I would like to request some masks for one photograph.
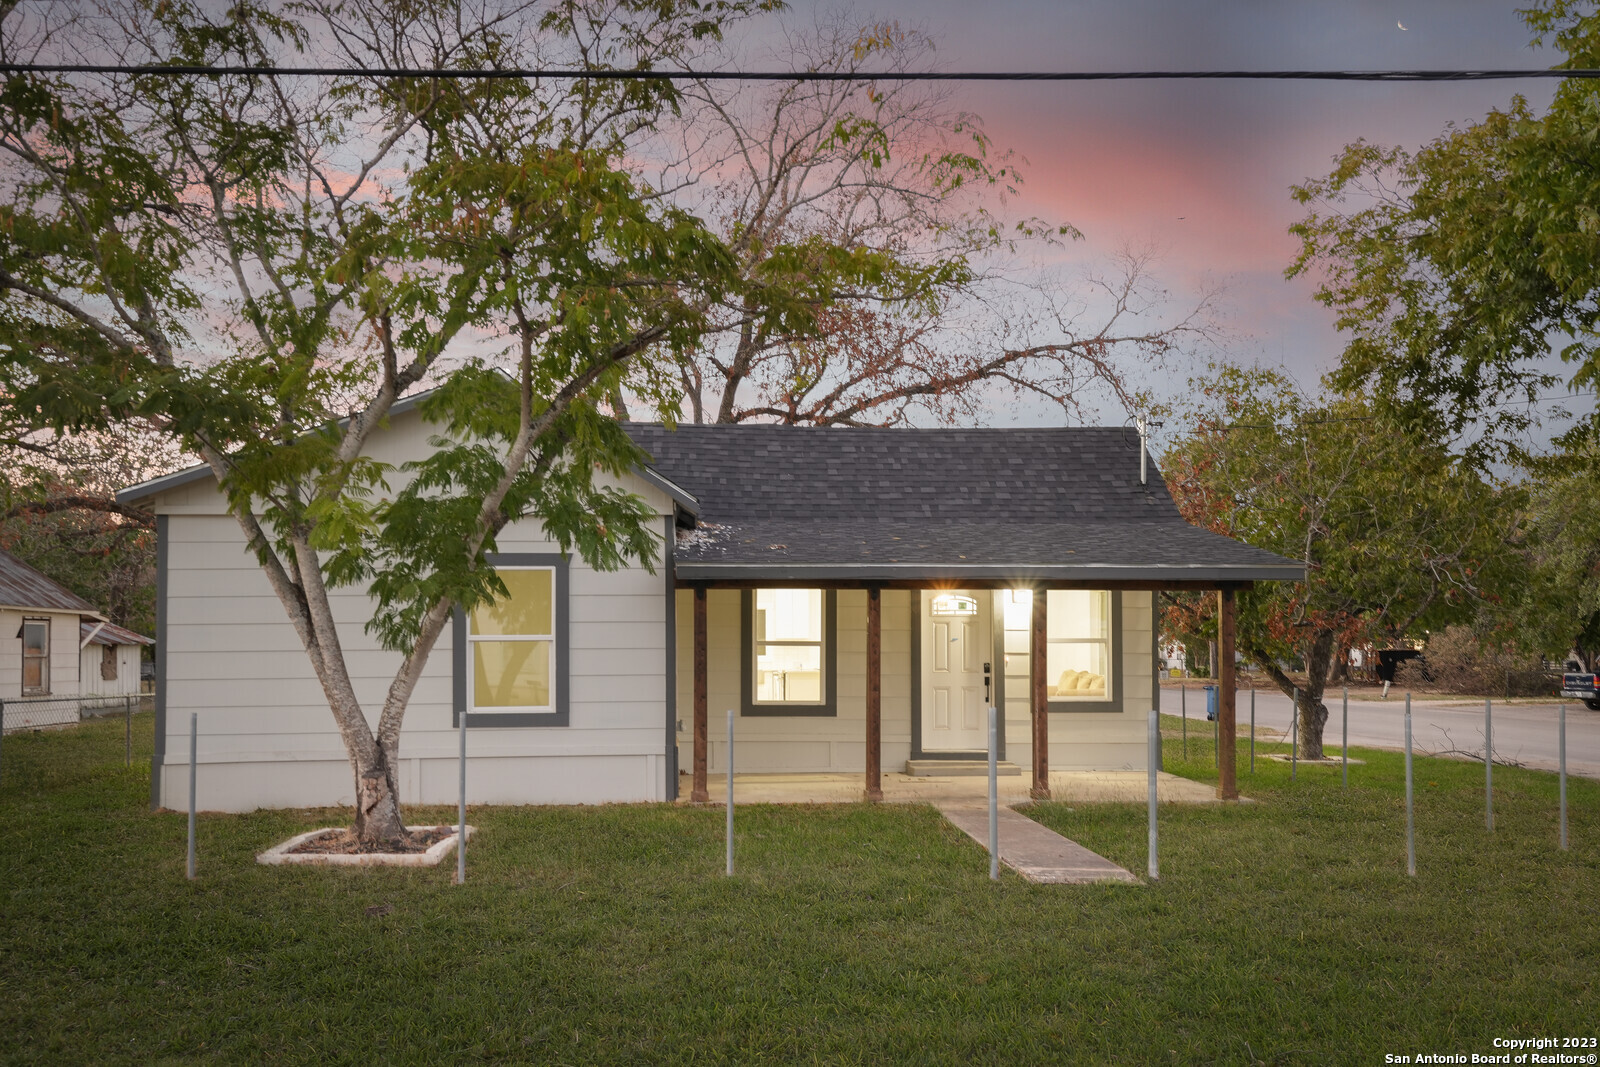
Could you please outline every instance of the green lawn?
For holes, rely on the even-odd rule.
[[[1497,832],[1484,832],[1479,765],[1418,759],[1419,878],[1405,877],[1400,757],[1363,751],[1347,793],[1334,769],[1259,764],[1241,783],[1255,805],[1162,810],[1162,881],[1147,886],[1039,887],[1009,875],[991,885],[984,852],[925,807],[755,807],[739,812],[739,876],[722,877],[722,811],[649,806],[478,810],[467,886],[451,885],[452,865],[431,871],[267,869],[252,862],[255,851],[343,813],[288,811],[200,819],[200,880],[183,880],[185,817],[147,812],[150,716],[142,715],[135,771],[123,770],[121,722],[5,739],[0,797],[0,1059],[21,1062],[441,1062],[464,1059],[549,1063],[1029,1063],[1058,1062],[1383,1063],[1384,1053],[1490,1052],[1493,1038],[1600,1035],[1600,788],[1585,780],[1570,783],[1572,852],[1557,852],[1554,776],[1497,768]],[[1042,805],[1033,816],[1142,874],[1146,860],[1142,807]],[[1167,769],[1204,779],[1212,773],[1209,733],[1191,734],[1189,764],[1167,739]],[[415,822],[451,818],[438,810],[412,813]]]

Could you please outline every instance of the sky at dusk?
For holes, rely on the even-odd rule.
[[[1358,138],[1415,148],[1455,123],[1472,122],[1521,91],[1537,106],[1549,102],[1553,81],[1436,84],[1174,82],[1065,84],[958,84],[954,103],[981,116],[995,141],[1026,157],[1025,188],[1016,212],[1072,222],[1086,235],[1067,252],[1076,263],[1088,265],[1130,245],[1158,248],[1157,272],[1179,300],[1209,277],[1224,283],[1229,358],[1285,366],[1308,387],[1336,360],[1341,343],[1328,312],[1312,301],[1310,281],[1282,278],[1298,247],[1286,228],[1301,215],[1288,187],[1309,177],[1325,175],[1341,146]],[[1402,2],[1275,0],[1061,0],[885,0],[846,9],[853,20],[892,20],[927,31],[939,41],[938,65],[947,70],[1352,69],[1541,67],[1559,58],[1551,49],[1533,49],[1512,4],[1490,0],[1406,0]],[[807,22],[838,6],[792,0],[788,20]]]

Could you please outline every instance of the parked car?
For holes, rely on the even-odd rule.
[[[1561,695],[1565,697],[1574,697],[1583,701],[1586,706],[1593,710],[1600,710],[1600,675],[1592,672],[1565,672],[1563,676]]]

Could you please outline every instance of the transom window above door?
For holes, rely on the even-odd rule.
[[[977,600],[970,595],[955,593],[941,593],[932,598],[929,610],[931,616],[977,616],[979,608]]]

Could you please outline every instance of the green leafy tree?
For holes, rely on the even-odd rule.
[[[1188,521],[1306,564],[1306,583],[1265,583],[1238,594],[1237,648],[1262,668],[1286,696],[1298,692],[1299,739],[1306,758],[1321,758],[1327,711],[1323,697],[1343,649],[1366,640],[1386,641],[1471,620],[1483,604],[1511,587],[1520,572],[1521,556],[1508,547],[1515,537],[1516,498],[1498,490],[1434,439],[1407,432],[1362,397],[1308,397],[1281,373],[1224,366],[1194,385],[1198,397],[1186,431],[1165,454],[1163,466],[1171,492]],[[1214,597],[1183,597],[1167,610],[1167,632],[1215,634]],[[1291,677],[1284,665],[1297,658],[1304,662],[1305,681]]]
[[[1600,383],[1600,194],[1600,146],[1593,133],[1600,122],[1600,82],[1576,78],[1562,82],[1549,109],[1539,115],[1521,95],[1476,123],[1452,128],[1415,153],[1358,142],[1347,147],[1330,175],[1298,186],[1293,195],[1311,210],[1293,229],[1303,247],[1289,274],[1318,277],[1317,297],[1338,313],[1338,327],[1351,335],[1333,382],[1340,389],[1367,388],[1409,423],[1458,441],[1474,459],[1520,454],[1536,413],[1533,401],[1563,379],[1546,368],[1553,347],[1571,368],[1565,384],[1583,394],[1573,405],[1580,417],[1562,441],[1574,447],[1600,430],[1593,392]],[[1521,13],[1539,44],[1551,43],[1566,56],[1558,66],[1585,68],[1600,65],[1600,16],[1591,0],[1544,0]]]
[[[198,77],[9,75],[0,91],[0,152],[8,159],[0,224],[0,390],[6,424],[80,433],[139,420],[207,463],[307,653],[348,752],[356,788],[355,833],[371,843],[401,836],[396,755],[403,712],[453,605],[474,606],[506,593],[484,561],[506,523],[534,517],[562,547],[601,569],[650,560],[657,547],[642,500],[602,483],[640,458],[598,403],[624,383],[667,418],[678,408],[677,375],[719,306],[752,307],[777,330],[801,331],[838,281],[870,277],[870,257],[841,255],[825,279],[773,271],[742,278],[719,238],[627,168],[628,148],[677,103],[671,83],[227,75]],[[313,59],[355,69],[559,65],[638,68],[686,62],[729,21],[772,6],[763,0],[559,0],[546,4],[322,2],[228,6],[133,0],[97,9],[92,33],[52,21],[80,14],[53,6],[8,6],[0,35],[9,61],[36,57],[154,63],[281,66]],[[331,611],[329,589],[364,585],[378,600],[371,629],[401,660],[376,717],[357,699]],[[436,426],[436,452],[397,471],[367,457],[366,446],[403,394],[434,384],[422,414]]]
[[[1492,619],[1525,648],[1561,661],[1575,650],[1581,666],[1591,670],[1600,667],[1600,494],[1596,494],[1594,472],[1600,469],[1600,446],[1582,445],[1571,455],[1540,462],[1528,483],[1529,579]]]

